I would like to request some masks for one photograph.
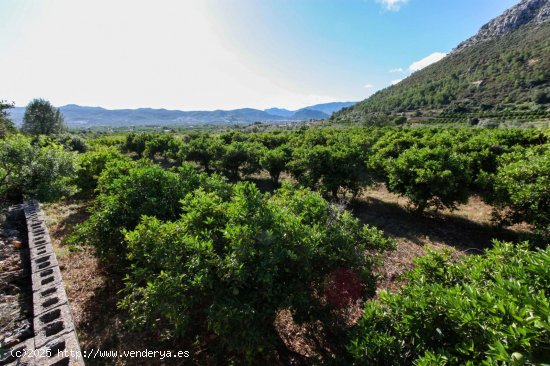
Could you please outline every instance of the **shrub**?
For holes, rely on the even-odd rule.
[[[158,154],[165,159],[170,158],[176,157],[180,147],[180,143],[173,135],[169,134],[164,134],[162,135],[156,135],[145,143],[145,148],[143,154],[153,160],[157,153]]]
[[[299,183],[311,189],[318,189],[324,194],[331,194],[335,199],[340,191],[345,191],[351,192],[355,197],[363,186],[370,184],[370,176],[367,171],[362,150],[358,145],[351,144],[337,144],[326,146],[319,145],[311,147],[307,146],[303,146],[294,150],[292,159],[288,165],[291,173]]]
[[[131,269],[126,281],[125,297],[121,305],[128,310],[134,325],[145,327],[158,327],[170,336],[187,336],[204,341],[209,340],[210,347],[216,347],[225,361],[232,358],[249,361],[272,358],[275,349],[283,345],[274,327],[275,318],[279,310],[289,309],[298,323],[319,319],[320,314],[331,306],[322,306],[319,295],[323,293],[325,281],[330,274],[343,268],[355,274],[364,284],[363,290],[373,290],[368,285],[372,280],[370,271],[374,256],[364,254],[368,249],[373,253],[392,247],[393,242],[383,237],[379,231],[362,225],[347,212],[338,211],[317,194],[303,189],[295,190],[286,186],[272,196],[264,195],[252,183],[237,183],[227,197],[214,191],[197,190],[182,200],[182,218],[173,222],[164,222],[152,217],[143,217],[136,229],[126,234]]]
[[[141,159],[145,151],[147,142],[154,139],[154,135],[150,133],[131,133],[126,136],[126,139],[122,147],[123,151],[130,152],[135,152]]]
[[[219,140],[207,134],[203,134],[195,138],[191,139],[188,143],[181,145],[178,154],[180,161],[191,161],[199,163],[203,167],[206,172],[209,172],[213,164],[220,159],[223,153],[223,146]]]
[[[550,254],[547,250],[534,252],[527,250],[527,244],[517,246],[496,242],[494,248],[487,251],[484,256],[470,256],[456,262],[451,254],[433,253],[418,261],[417,267],[410,275],[410,283],[398,294],[382,293],[379,301],[367,301],[363,316],[352,332],[348,348],[350,357],[348,364],[385,365],[520,365],[541,364],[550,359],[550,300],[547,295],[550,289]]]
[[[466,158],[443,147],[431,148],[418,148],[414,147],[405,151],[396,159],[388,162],[387,168],[388,190],[406,196],[420,213],[429,207],[454,209],[457,203],[466,203],[469,195],[468,187],[471,181],[468,162]]]
[[[44,201],[52,201],[71,194],[76,190],[71,183],[74,178],[75,167],[73,154],[65,151],[61,146],[53,144],[43,147],[31,144],[31,139],[18,135],[14,135],[0,141],[0,197],[4,198],[9,197],[18,200],[22,198],[34,198]]]
[[[517,150],[511,153],[503,155],[499,160],[499,167],[496,175],[492,177],[493,195],[489,199],[501,212],[496,211],[496,216],[502,223],[519,223],[524,221],[534,225],[537,231],[545,236],[550,236],[550,145],[547,145]]]
[[[273,149],[265,150],[259,161],[262,168],[269,172],[271,178],[274,184],[278,185],[280,175],[286,168],[287,165],[290,160],[291,156],[291,152],[290,147],[286,145],[282,145]]]
[[[9,113],[8,110],[14,107],[14,104],[0,99],[0,138],[3,138],[8,135],[16,133],[17,129],[14,124],[9,117]]]
[[[91,210],[91,216],[85,222],[78,226],[71,238],[71,242],[80,242],[94,245],[99,255],[108,262],[116,264],[124,264],[126,259],[126,246],[123,240],[122,230],[132,230],[139,222],[142,215],[154,216],[160,219],[173,220],[177,218],[181,212],[180,200],[188,193],[200,185],[202,177],[198,175],[192,167],[186,165],[177,172],[169,172],[158,166],[143,162],[134,163],[123,160],[115,160],[107,165],[98,182],[98,195]]]
[[[81,138],[77,136],[68,134],[64,134],[57,137],[56,141],[70,151],[74,151],[79,153],[83,153],[87,151],[88,147],[85,141]]]
[[[260,144],[256,142],[253,143],[236,141],[225,147],[221,156],[217,164],[222,172],[232,179],[238,179],[241,171],[245,175],[249,175],[260,171],[260,158],[265,148]]]
[[[78,163],[78,167],[76,173],[76,184],[80,191],[85,196],[89,196],[93,194],[97,186],[99,177],[110,161],[117,160],[124,160],[129,161],[130,159],[114,148],[104,148],[94,151],[79,155],[77,159]]]
[[[100,149],[106,147],[113,147],[122,148],[126,143],[126,138],[121,136],[114,135],[110,135],[105,137],[98,137],[86,140],[91,149]]]

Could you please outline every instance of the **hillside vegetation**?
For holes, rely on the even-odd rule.
[[[331,120],[376,123],[387,123],[395,119],[395,115],[410,111],[409,116],[420,117],[436,117],[442,115],[501,115],[515,112],[539,114],[544,117],[550,105],[550,22],[546,22],[541,25],[529,25],[497,38],[479,43],[450,54],[442,60],[419,71],[397,84],[380,91],[368,99],[334,114]]]

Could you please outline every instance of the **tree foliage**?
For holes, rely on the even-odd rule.
[[[286,186],[272,196],[262,194],[252,183],[237,183],[227,192],[197,190],[182,199],[181,219],[165,222],[153,217],[143,217],[136,229],[126,233],[129,260],[131,267],[126,283],[125,297],[122,303],[129,311],[134,324],[146,327],[157,325],[175,336],[199,336],[206,340],[211,333],[217,341],[213,344],[222,354],[225,360],[230,357],[249,361],[274,357],[273,353],[282,343],[274,327],[275,318],[279,310],[290,309],[298,322],[317,320],[325,308],[316,294],[323,293],[326,276],[342,267],[358,275],[367,291],[374,257],[365,255],[366,249],[375,252],[391,248],[393,243],[375,229],[362,225],[347,212],[338,211],[318,195],[304,189],[296,190]]]
[[[466,203],[469,196],[469,189],[471,175],[468,168],[468,160],[444,148],[411,148],[406,150],[396,159],[387,164],[388,184],[388,190],[406,196],[416,206],[417,210],[422,211],[429,207],[454,209],[458,203]]]
[[[22,198],[34,198],[44,201],[52,201],[71,194],[75,191],[72,181],[74,177],[75,170],[74,155],[64,150],[62,146],[55,144],[50,144],[44,147],[31,143],[31,139],[20,135],[14,135],[0,140],[0,197],[18,200]]]
[[[547,250],[529,251],[526,245],[515,245],[496,242],[494,248],[487,251],[484,256],[468,256],[457,262],[451,254],[431,252],[428,256],[420,259],[409,277],[409,284],[398,294],[382,293],[379,301],[367,301],[363,316],[352,333],[348,348],[350,357],[347,363],[357,365],[505,365],[520,365],[543,364],[550,358],[550,304],[548,296],[550,288],[550,254]]]
[[[111,147],[97,150],[82,154],[77,157],[78,167],[76,173],[76,184],[83,196],[91,196],[97,187],[99,178],[101,174],[106,168],[109,163],[113,161],[129,162],[131,160],[116,149]]]
[[[132,162],[125,159],[115,159],[107,163],[98,180],[97,197],[91,210],[91,217],[75,231],[71,241],[95,245],[99,255],[108,261],[117,264],[124,263],[126,259],[126,249],[123,240],[123,230],[132,230],[140,220],[142,215],[154,216],[163,219],[176,219],[181,212],[180,201],[188,193],[199,186],[205,177],[196,173],[192,167],[185,165],[176,172],[167,171],[157,165],[143,161],[137,162]],[[96,166],[100,166],[105,155],[95,156],[99,161],[92,161]]]
[[[64,119],[60,110],[52,106],[50,102],[43,99],[34,99],[27,105],[23,119],[22,132],[33,135],[50,135],[62,133],[65,129]]]
[[[493,191],[489,199],[499,210],[495,213],[501,221],[509,224],[525,222],[533,224],[538,231],[546,237],[550,237],[550,145],[546,145],[523,149],[517,149],[513,152],[503,155],[499,160],[500,164],[497,173],[490,178]]]
[[[13,103],[9,103],[0,99],[0,139],[3,138],[9,134],[14,134],[17,130],[15,126],[11,120],[10,121],[8,110],[14,107]]]

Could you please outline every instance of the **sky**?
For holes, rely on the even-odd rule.
[[[201,110],[278,107],[295,109],[314,104],[337,101],[359,101],[440,59],[462,41],[475,34],[481,26],[515,4],[516,0],[148,0],[0,0],[0,98],[23,106],[36,97],[48,99],[55,105],[75,104],[115,109],[148,107],[187,110]]]

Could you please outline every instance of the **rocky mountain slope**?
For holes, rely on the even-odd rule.
[[[484,25],[476,35],[461,43],[454,51],[457,52],[466,48],[477,45],[485,41],[491,40],[525,26],[530,24],[539,25],[550,19],[550,1],[546,0],[523,0],[520,3],[504,12],[503,14]]]

